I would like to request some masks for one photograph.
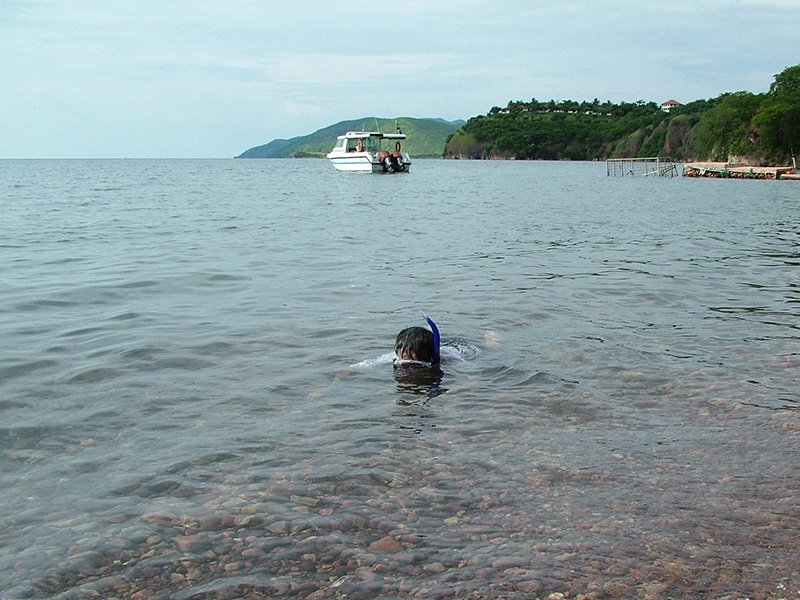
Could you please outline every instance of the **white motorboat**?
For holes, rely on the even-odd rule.
[[[338,136],[336,144],[327,157],[337,170],[345,171],[381,173],[390,173],[409,172],[411,164],[411,157],[403,151],[401,141],[406,139],[406,135],[401,132],[391,134],[371,131],[367,132],[363,131],[357,132],[350,131],[343,135]],[[385,140],[387,148],[382,147]]]

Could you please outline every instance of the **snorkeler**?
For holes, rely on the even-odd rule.
[[[409,361],[436,364],[440,363],[440,337],[438,329],[433,320],[426,316],[426,320],[431,329],[417,326],[404,329],[397,336],[395,346],[396,361],[405,362]]]
[[[426,316],[430,329],[417,326],[406,328],[397,335],[395,346],[394,369],[394,376],[402,392],[426,396],[430,399],[447,391],[440,386],[443,375],[440,365],[440,337],[438,329],[434,322]]]

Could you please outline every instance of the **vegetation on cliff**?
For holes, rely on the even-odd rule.
[[[757,95],[747,92],[728,93],[720,96],[716,105],[704,114],[697,142],[698,157],[702,159],[725,161],[738,158],[757,164],[788,164],[793,150],[800,150],[800,64],[786,69],[776,76],[767,93]]]
[[[236,158],[283,158],[306,157],[324,157],[334,146],[337,136],[350,131],[380,131],[386,133],[394,133],[397,125],[408,137],[403,144],[405,150],[413,157],[442,157],[446,141],[465,121],[449,122],[437,119],[420,119],[404,117],[393,119],[366,117],[360,119],[343,121],[317,131],[311,134],[290,139],[278,139],[264,145],[252,148],[241,154]]]
[[[610,158],[659,156],[680,161],[699,160],[728,160],[735,157],[757,163],[768,164],[787,163],[793,148],[800,148],[800,65],[786,69],[777,76],[768,93],[757,95],[747,92],[727,93],[713,99],[697,101],[674,107],[668,113],[652,102],[621,103],[603,102],[548,101],[509,102],[505,108],[494,107],[485,115],[472,118],[448,140],[443,156],[457,158],[496,158],[570,160],[594,160]]]
[[[495,107],[486,115],[472,118],[449,140],[445,148],[445,157],[471,158],[499,158],[565,160],[593,160],[614,157],[648,156],[663,155],[679,160],[688,160],[687,143],[696,139],[701,115],[708,106],[708,102],[697,102],[673,108],[669,114],[652,102],[621,103],[601,102],[596,99],[592,102],[557,101],[541,102],[534,99],[528,102],[511,102],[503,109]]]

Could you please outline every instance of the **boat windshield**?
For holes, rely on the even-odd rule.
[[[365,146],[365,150],[372,152],[376,152],[380,151],[380,139],[376,137],[369,137],[366,141]]]
[[[354,152],[361,151],[376,152],[380,151],[380,139],[372,136],[366,136],[364,137],[360,137],[356,139],[351,138],[346,140],[347,148],[347,152]]]

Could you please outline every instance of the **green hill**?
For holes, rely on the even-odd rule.
[[[686,160],[694,157],[694,144],[703,112],[709,108],[710,102],[700,101],[676,107],[666,114],[655,102],[613,103],[563,101],[540,102],[534,99],[527,102],[511,102],[503,109],[495,107],[486,115],[472,118],[447,142],[444,156],[454,158],[485,158],[542,160],[595,160],[599,159],[658,155],[679,160]]]
[[[596,160],[619,158],[661,156],[680,161],[701,160],[728,161],[765,165],[789,164],[795,150],[800,148],[800,64],[778,73],[768,93],[758,95],[747,92],[725,93],[715,98],[678,105],[666,112],[653,102],[626,103],[559,101],[511,101],[505,108],[493,107],[489,113],[472,118],[447,141],[443,156],[455,158],[495,159]]]
[[[350,131],[373,131],[377,130],[386,133],[394,133],[397,125],[408,137],[402,146],[413,157],[442,157],[447,138],[457,131],[464,121],[449,122],[439,119],[422,119],[403,117],[392,119],[368,117],[358,119],[343,121],[319,130],[311,134],[288,139],[276,139],[266,144],[252,148],[241,154],[236,158],[283,158],[306,157],[324,157],[334,146],[337,136]]]

